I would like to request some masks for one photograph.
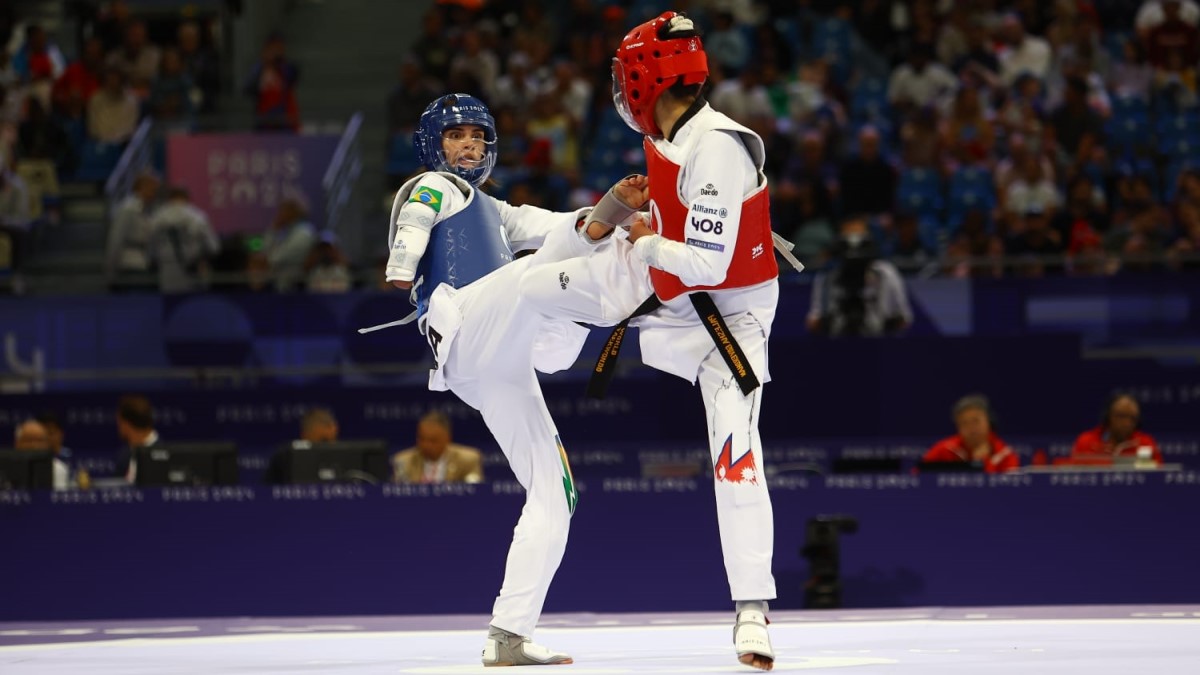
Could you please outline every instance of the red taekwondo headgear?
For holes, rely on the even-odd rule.
[[[698,33],[691,19],[679,13],[668,11],[655,18],[632,29],[623,39],[612,62],[613,92],[614,103],[623,120],[634,130],[646,135],[659,136],[663,133],[654,119],[654,106],[661,93],[681,78],[684,85],[702,84],[708,77],[707,59]]]

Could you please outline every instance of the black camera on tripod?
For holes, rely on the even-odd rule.
[[[859,523],[855,517],[847,515],[820,515],[807,520],[804,544],[800,550],[800,556],[809,561],[810,573],[805,585],[805,609],[833,609],[841,606],[840,560],[840,535],[857,533]]]

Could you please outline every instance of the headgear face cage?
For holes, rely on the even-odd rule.
[[[413,140],[418,159],[427,169],[454,173],[476,188],[486,181],[495,165],[497,157],[495,121],[486,105],[475,97],[464,94],[450,94],[438,98],[429,105],[422,114],[413,136]],[[473,124],[484,129],[484,151],[482,159],[469,166],[452,165],[448,160],[443,149],[443,134],[447,128]]]
[[[707,59],[699,35],[690,19],[682,14],[668,11],[658,17],[636,27],[624,37],[612,62],[613,99],[618,112],[629,127],[645,135],[660,136],[662,132],[654,118],[654,107],[662,92],[680,80],[686,85],[702,84],[708,77]]]

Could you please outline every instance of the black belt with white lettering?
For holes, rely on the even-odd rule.
[[[747,395],[760,385],[745,354],[732,334],[710,295],[704,291],[688,295],[704,326],[737,382],[743,395]],[[650,313],[663,305],[656,295],[652,295],[645,301],[627,318],[614,327],[597,362],[587,388],[587,397],[600,399],[604,398],[615,371],[616,363],[626,330],[631,319]]]
[[[615,373],[616,363],[627,327],[631,320],[649,313],[659,308],[662,304],[658,297],[652,294],[628,317],[614,327],[597,361],[587,387],[587,394],[589,398],[603,399],[606,395],[608,387]]]

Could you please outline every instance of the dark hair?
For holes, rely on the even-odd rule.
[[[117,417],[137,429],[142,430],[152,430],[154,426],[154,420],[153,409],[148,399],[143,396],[135,395],[125,395],[118,400]]]
[[[1128,399],[1137,404],[1137,398],[1127,391],[1118,390],[1110,394],[1101,412],[1101,427],[1107,429],[1111,422],[1111,413],[1112,409],[1117,402],[1123,399]],[[1141,417],[1139,403],[1139,413],[1136,420],[1134,429],[1140,428]]]
[[[336,419],[332,412],[326,408],[312,408],[305,412],[301,421],[301,428],[302,432],[306,432],[318,425],[337,425]]]
[[[46,410],[36,415],[33,419],[44,426],[48,428],[52,427],[61,430],[62,426],[59,415],[55,411]]]
[[[970,394],[959,399],[952,408],[952,420],[956,422],[959,415],[964,412],[972,409],[981,410],[987,419],[990,427],[995,427],[995,419],[988,398],[981,394]]]
[[[452,432],[452,426],[449,417],[442,410],[432,410],[420,418],[418,424],[429,423],[443,427],[448,432]]]

